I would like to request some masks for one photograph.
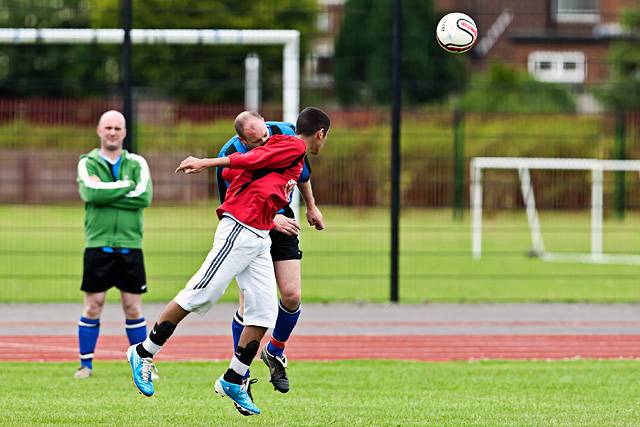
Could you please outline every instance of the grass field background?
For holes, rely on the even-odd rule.
[[[222,399],[213,393],[213,382],[228,366],[227,362],[203,363],[199,362],[159,363],[161,377],[155,397],[149,399],[138,394],[131,383],[129,367],[125,362],[97,362],[94,377],[86,381],[74,380],[72,376],[76,363],[0,363],[0,425],[13,426],[46,425],[182,425],[329,426],[447,426],[635,426],[640,424],[639,394],[637,384],[638,361],[598,361],[514,362],[496,361],[429,363],[423,362],[358,360],[320,363],[298,362],[291,365],[292,390],[284,395],[274,391],[268,381],[268,371],[260,362],[251,371],[261,379],[254,387],[255,401],[264,413],[260,416],[244,418],[237,413],[228,399]]]
[[[613,302],[634,302],[640,300],[640,266],[551,263],[525,256],[531,245],[524,211],[495,212],[484,217],[484,253],[481,260],[471,260],[469,221],[454,222],[450,210],[403,210],[401,222],[400,298],[403,303],[445,302],[570,301]],[[59,206],[1,205],[0,210],[0,302],[73,302],[79,300],[83,244],[83,209],[81,205]],[[320,233],[304,225],[302,234],[303,264],[303,299],[308,302],[360,301],[389,302],[389,217],[386,209],[357,209],[322,207],[328,228]],[[200,265],[211,245],[217,221],[212,204],[185,206],[155,206],[146,210],[144,247],[150,288],[145,301],[165,302],[171,299]],[[546,248],[552,251],[589,251],[589,212],[560,213],[542,211],[541,219]],[[609,218],[605,223],[605,251],[615,253],[640,253],[640,215],[628,214],[624,221]],[[233,284],[223,298],[230,301],[236,299],[236,288]]]
[[[610,118],[607,114],[582,115],[568,114],[472,113],[467,112],[465,116],[464,133],[465,139],[473,143],[466,144],[465,153],[467,157],[481,156],[582,157],[609,157],[613,150],[614,134],[608,123]],[[136,123],[136,146],[142,153],[184,151],[204,153],[211,153],[212,143],[221,146],[231,135],[233,128],[233,118],[228,118],[205,124],[182,121],[177,124],[171,121],[161,124]],[[0,124],[0,148],[17,149],[59,149],[86,152],[88,142],[95,138],[95,125],[45,125],[24,120],[16,120]],[[423,110],[418,108],[404,113],[401,137],[404,151],[413,154],[425,152],[432,156],[438,154],[450,157],[454,130],[452,112]],[[390,142],[390,126],[386,112],[365,123],[333,123],[328,150],[335,155],[351,156],[361,148],[365,148],[368,154],[388,155]]]

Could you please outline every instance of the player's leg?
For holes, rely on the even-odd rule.
[[[105,301],[106,291],[113,285],[111,273],[114,267],[114,258],[112,253],[105,252],[100,248],[85,248],[83,260],[83,273],[81,289],[84,293],[84,302],[82,315],[78,323],[78,335],[81,364],[80,368],[75,372],[74,377],[78,379],[89,378],[92,374],[93,367],[92,363],[100,329],[100,318]]]
[[[232,321],[231,327],[233,340],[233,350],[235,351],[241,334],[244,327],[244,298],[242,292],[239,292],[239,302],[238,309],[234,315]]]
[[[146,321],[143,315],[142,308],[142,294],[147,292],[146,274],[144,266],[143,254],[141,249],[126,249],[116,253],[117,267],[119,280],[117,286],[121,292],[121,300],[123,311],[125,315],[125,329],[130,345],[137,344],[143,341],[147,335]]]
[[[277,321],[268,344],[263,347],[261,358],[270,369],[270,381],[276,390],[285,393],[289,391],[289,381],[286,371],[288,364],[287,359],[284,353],[285,345],[297,323],[301,312],[301,291],[300,268],[300,260],[274,261],[274,265],[280,296]]]
[[[299,248],[299,241],[297,236],[289,236],[273,230],[270,234],[272,241],[271,253],[274,263],[275,272],[280,294],[280,300],[278,306],[278,317],[269,342],[263,349],[261,358],[269,368],[271,376],[270,380],[276,390],[285,393],[289,391],[289,380],[286,372],[287,364],[287,359],[284,353],[285,344],[297,324],[301,311],[301,264],[302,252]]]
[[[252,414],[259,414],[260,410],[256,407],[251,398],[242,387],[242,381],[257,353],[259,348],[259,344],[267,329],[274,326],[277,315],[277,295],[275,275],[273,269],[273,264],[269,253],[270,239],[264,239],[262,243],[263,249],[246,268],[235,277],[244,297],[244,321],[245,325],[229,367],[223,376],[216,381],[216,392],[231,397],[236,404]]]
[[[78,322],[78,335],[80,359],[81,366],[74,374],[75,379],[84,379],[89,378],[92,374],[93,367],[92,363],[100,329],[100,316],[105,302],[106,292],[90,293],[85,291],[84,300],[84,306],[82,314]]]
[[[288,260],[274,262],[274,266],[278,288],[280,292],[279,309],[277,322],[272,334],[272,338],[267,347],[270,353],[275,356],[280,356],[283,354],[285,345],[297,323],[301,312],[301,264],[300,260]]]
[[[121,291],[121,300],[123,311],[125,315],[125,329],[130,345],[137,344],[143,341],[147,336],[147,332],[146,321],[142,312],[142,295]]]
[[[176,327],[189,313],[172,300],[165,308],[159,317],[148,337],[143,341],[138,344],[131,345],[127,350],[126,355],[132,370],[133,381],[139,392],[147,396],[152,396],[154,392],[153,379],[153,374],[155,370],[155,366],[153,363],[153,357],[161,350],[163,346],[173,333]]]
[[[179,322],[191,312],[206,313],[210,308],[222,295],[235,275],[246,267],[252,254],[242,243],[246,238],[242,233],[252,233],[231,219],[223,218],[217,228],[213,247],[200,268],[187,284],[167,306],[161,314],[148,337],[140,344],[130,347],[127,352],[127,356],[131,365],[134,382],[140,392],[148,396],[152,395],[154,391],[151,376],[153,365],[152,359],[160,350],[173,333]]]

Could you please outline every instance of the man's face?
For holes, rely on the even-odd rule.
[[[123,142],[126,136],[126,131],[123,119],[115,114],[113,115],[107,115],[102,118],[98,126],[97,131],[101,144],[101,148],[102,148],[108,151],[115,151],[122,148]]]
[[[311,143],[310,150],[311,154],[318,155],[323,147],[327,140],[327,132],[323,129],[319,129],[315,134],[313,139]]]
[[[250,150],[257,147],[264,145],[269,137],[269,133],[266,124],[264,120],[256,118],[246,125],[244,131],[246,139],[242,138],[241,137],[242,141]]]

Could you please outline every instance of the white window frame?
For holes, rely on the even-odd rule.
[[[584,53],[579,51],[566,51],[562,52],[544,51],[534,51],[529,54],[528,59],[528,72],[538,80],[547,82],[562,83],[584,83],[587,75],[586,58]],[[538,65],[546,61],[552,65],[549,70],[541,70]],[[565,70],[564,63],[576,63],[576,68],[572,70]]]
[[[570,9],[566,8],[562,9],[562,4],[563,0],[553,0],[553,12],[556,22],[561,23],[596,23],[600,22],[599,2],[596,0],[596,4],[595,9]]]

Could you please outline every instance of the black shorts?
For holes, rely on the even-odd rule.
[[[272,261],[299,260],[302,258],[302,252],[299,247],[299,240],[297,236],[290,236],[272,229],[269,234],[272,241],[271,248]],[[287,206],[283,214],[289,218],[294,218],[293,212],[289,206]]]
[[[87,292],[93,293],[104,292],[114,286],[122,291],[135,294],[141,294],[147,292],[146,279],[142,249],[129,249],[127,253],[122,253],[116,249],[113,253],[104,252],[102,248],[86,248],[84,255],[84,266],[81,290]]]

